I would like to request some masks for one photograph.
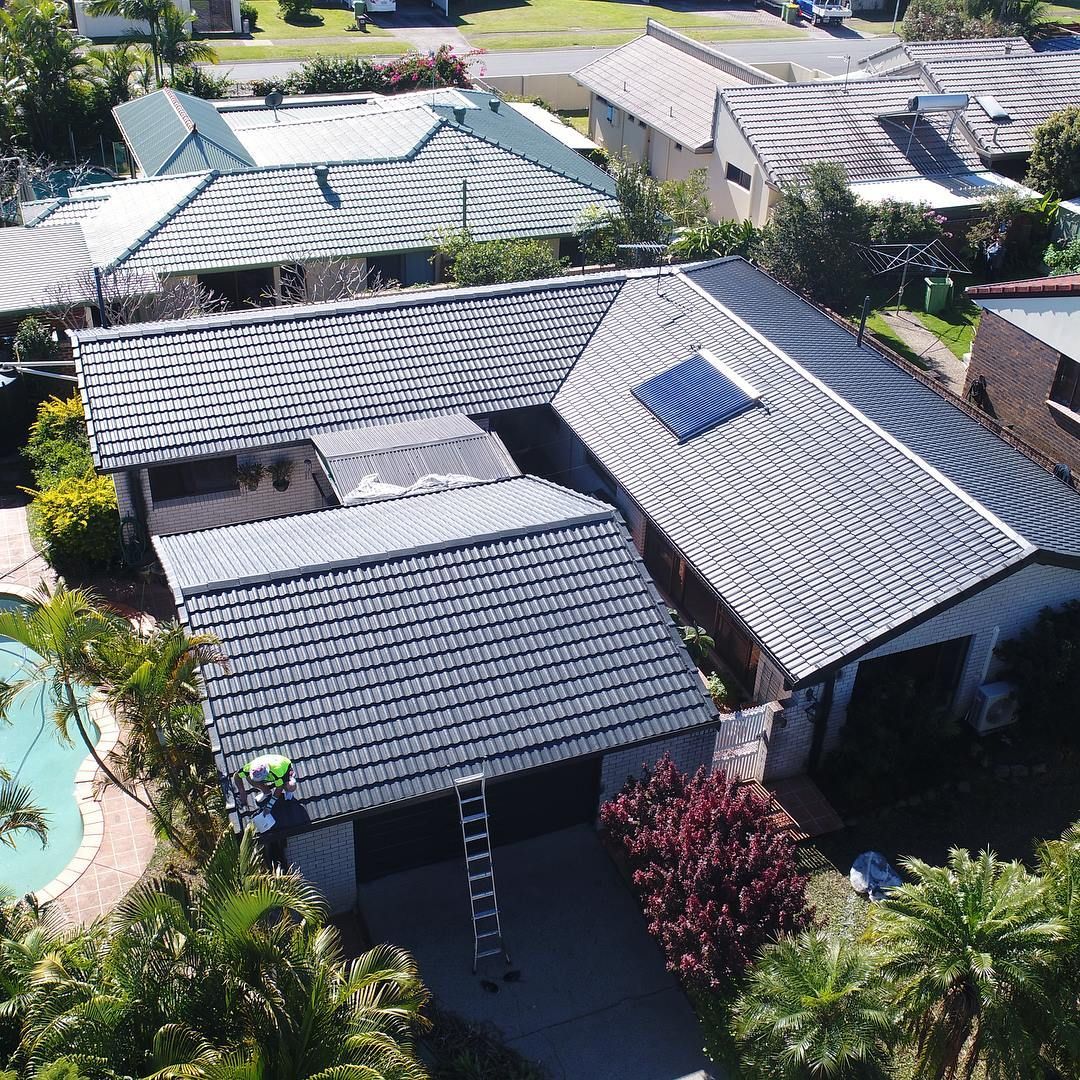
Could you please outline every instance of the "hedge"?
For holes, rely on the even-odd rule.
[[[65,479],[86,477],[93,474],[93,466],[86,429],[82,402],[79,395],[66,399],[53,397],[39,404],[35,420],[31,426],[27,444],[23,452],[31,467],[35,485],[39,488],[49,487]]]
[[[70,478],[35,493],[32,511],[34,526],[46,549],[45,554],[51,564],[101,567],[115,564],[119,557],[119,517],[115,487],[110,477],[93,475],[85,478]]]

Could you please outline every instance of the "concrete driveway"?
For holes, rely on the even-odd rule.
[[[592,828],[580,826],[495,850],[495,871],[504,931],[513,962],[508,968],[499,957],[481,961],[478,977],[471,974],[473,944],[463,863],[455,860],[384,878],[362,888],[360,902],[374,941],[390,941],[414,952],[427,985],[444,1006],[471,1019],[493,1023],[522,1054],[547,1066],[554,1080],[679,1080],[720,1076],[703,1056],[700,1026],[684,994],[664,968],[660,953],[648,935],[634,897],[626,890]],[[503,981],[506,971],[521,972],[518,981]]]

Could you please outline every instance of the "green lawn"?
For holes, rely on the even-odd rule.
[[[892,22],[892,11],[894,10],[891,6],[889,12],[877,18],[871,17],[853,17],[844,21],[845,28],[856,31],[863,35],[874,36],[887,35],[891,32]]]
[[[483,33],[468,32],[469,41],[476,47],[492,51],[526,50],[575,46],[590,47],[608,46],[615,47],[626,43],[640,35],[641,30],[611,31],[580,29],[576,30],[514,33],[493,32]],[[701,41],[796,39],[806,37],[806,32],[789,26],[767,27],[728,25],[723,27],[681,28],[687,35]]]
[[[559,110],[558,115],[566,122],[588,138],[589,132],[589,117],[588,110]]]
[[[309,44],[253,46],[215,46],[219,61],[268,60],[274,59],[295,60],[307,60],[317,55],[342,56],[383,56],[399,55],[408,51],[408,46],[404,43],[383,39],[376,41],[346,41],[341,44]]]
[[[809,37],[808,31],[796,27],[780,24],[774,27],[744,26],[725,26],[701,30],[693,29],[686,31],[686,35],[700,41],[761,40],[802,39]]]
[[[644,30],[647,18],[652,17],[672,27],[708,26],[713,21],[696,11],[687,11],[682,3],[672,5],[663,1],[649,4],[631,0],[528,0],[521,2],[502,0],[462,0],[453,7],[453,18],[466,35],[503,31],[514,32],[569,30],[626,29]]]
[[[895,334],[890,326],[878,312],[874,312],[867,318],[867,331],[897,353],[921,369],[926,370],[929,366],[925,360],[911,349],[904,341]]]
[[[961,304],[938,315],[916,310],[912,312],[925,327],[935,334],[958,358],[962,359],[970,350],[979,320],[980,310],[975,304],[965,299]]]
[[[299,22],[287,22],[281,17],[276,0],[251,0],[258,10],[257,29],[252,37],[256,41],[262,38],[272,41],[326,37],[346,32],[354,23],[353,12],[342,7],[314,7],[310,15],[301,17]],[[388,32],[370,24],[366,35],[356,34],[357,37],[376,36],[388,36]]]

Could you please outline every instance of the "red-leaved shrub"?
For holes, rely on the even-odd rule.
[[[600,820],[627,856],[651,932],[664,950],[668,969],[678,974],[689,987],[721,990],[751,962],[762,945],[780,935],[796,932],[809,924],[813,914],[806,897],[807,877],[796,870],[793,844],[770,819],[768,802],[748,785],[737,785],[721,771],[700,769],[693,777],[686,777],[666,755],[640,779],[631,779],[623,790],[601,808]]]

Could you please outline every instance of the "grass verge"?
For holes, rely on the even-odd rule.
[[[468,33],[468,40],[473,47],[493,51],[528,50],[579,46],[586,47],[615,47],[625,44],[639,35],[638,31],[601,33],[584,31],[560,31],[545,33],[504,33],[484,34]]]
[[[345,42],[341,44],[292,44],[260,46],[222,46],[215,49],[219,61],[306,60],[318,55],[341,56],[389,56],[405,54],[409,49],[406,44],[386,39],[374,41]]]
[[[809,36],[808,31],[794,26],[780,25],[773,27],[747,26],[734,25],[701,30],[693,29],[686,31],[686,35],[696,40],[709,42],[743,40],[765,40],[804,39]]]
[[[314,7],[310,15],[304,16],[297,22],[287,22],[282,18],[276,0],[251,0],[258,13],[256,30],[253,36],[254,41],[264,38],[270,41],[290,42],[294,40],[324,37],[341,32],[354,25],[352,10],[341,7]],[[367,35],[389,37],[389,31],[370,24]]]
[[[689,9],[679,0],[644,3],[639,0],[588,0],[587,4],[578,0],[535,0],[507,5],[505,0],[464,0],[453,7],[454,20],[466,35],[501,31],[526,32],[532,31],[549,32],[558,28],[578,30],[632,29],[643,31],[649,17],[673,27],[700,26],[711,21],[697,10]]]

